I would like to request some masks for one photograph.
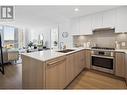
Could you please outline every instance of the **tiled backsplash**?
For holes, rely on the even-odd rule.
[[[127,49],[127,34],[123,33],[119,33],[119,34],[114,33],[114,30],[107,30],[109,31],[105,30],[107,31],[97,31],[93,32],[93,35],[81,36],[73,36],[73,40],[74,46],[78,46],[76,47],[81,46],[85,45],[84,44],[84,43],[89,42],[93,43],[91,44],[96,43],[97,46],[102,47],[114,47],[115,49],[115,41],[118,41],[119,45],[120,43],[120,48],[123,49]],[[122,46],[122,42],[125,42],[125,46]]]

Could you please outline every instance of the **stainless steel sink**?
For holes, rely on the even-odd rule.
[[[66,53],[74,51],[73,49],[67,49],[63,50],[57,51],[58,52]]]

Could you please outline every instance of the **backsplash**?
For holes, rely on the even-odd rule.
[[[111,47],[115,48],[115,41],[116,41],[120,44],[120,48],[123,49],[127,49],[127,34],[123,33],[117,33],[119,34],[114,33],[114,30],[107,30],[105,31],[97,31],[93,32],[93,35],[82,36],[76,35],[78,36],[73,36],[73,42],[75,47],[80,47],[84,45],[84,43],[89,42],[91,42],[91,44],[96,43],[97,46],[102,47]],[[122,42],[125,42],[125,46],[122,46]]]

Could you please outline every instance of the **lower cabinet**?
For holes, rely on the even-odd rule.
[[[125,56],[125,74],[126,84],[127,82],[127,53]]]
[[[54,60],[48,61],[46,64],[46,89],[61,89],[65,88],[66,84],[65,81],[66,83],[65,79],[66,81],[65,77],[66,79],[65,72],[66,58],[67,57],[60,57],[62,58],[58,58]]]
[[[67,55],[66,68],[66,85],[67,85],[73,80],[75,76],[74,71],[75,70],[74,67],[74,54],[69,54],[71,55]]]
[[[74,70],[75,68],[74,73],[75,78],[80,72],[80,52],[76,52],[74,55]]]
[[[22,59],[22,88],[25,89],[44,89],[45,87],[45,68],[44,70],[45,66],[45,62],[44,64],[42,61],[29,57],[30,56],[21,55]]]
[[[75,62],[74,60],[75,70],[75,71],[74,75],[77,76],[85,66],[85,56],[84,58],[85,54],[84,56],[84,50],[76,53],[75,52],[74,58]]]
[[[124,79],[125,75],[125,54],[123,53],[117,52],[115,55],[115,64],[116,62],[115,67],[115,75],[121,77],[123,77]]]
[[[66,66],[66,85],[68,85],[80,72],[84,69],[85,65],[85,59],[84,54],[84,50],[80,51],[79,51],[75,53],[68,55],[67,54],[67,59],[66,63],[67,61]]]
[[[84,69],[85,67],[85,54],[84,56],[85,50],[82,50],[80,53],[80,61],[79,59],[80,63],[80,68],[79,66],[80,70],[80,71]]]
[[[85,63],[85,68],[86,68],[90,69],[91,61],[91,50],[85,50],[85,60],[86,58]]]
[[[75,53],[70,54],[66,56],[51,60],[46,62],[46,87],[48,89],[62,89],[66,87],[84,68],[85,66],[85,59],[84,50],[80,51],[79,51]]]

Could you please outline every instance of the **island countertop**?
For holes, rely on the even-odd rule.
[[[84,50],[84,48],[69,48],[75,50],[67,53],[65,53],[57,52],[60,50],[49,50],[39,51],[28,53],[22,53],[23,56],[31,57],[31,58],[39,60],[44,62],[52,59],[60,57],[65,56],[72,53],[82,50]]]
[[[45,61],[59,57],[66,55],[64,53],[60,53],[52,50],[46,50],[44,51],[39,51],[28,53],[22,53],[22,55],[33,58],[34,59],[36,59],[44,62]]]

